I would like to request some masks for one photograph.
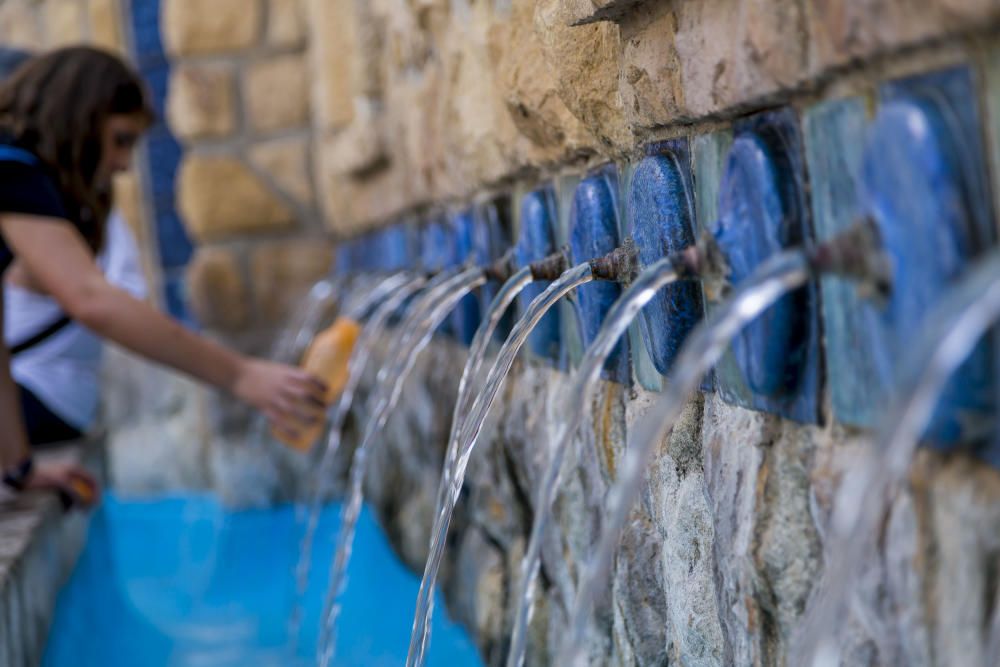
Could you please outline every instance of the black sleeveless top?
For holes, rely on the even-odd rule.
[[[73,219],[69,214],[57,183],[38,157],[31,152],[5,142],[0,142],[0,215],[7,213],[16,213],[62,219],[72,224]],[[13,255],[0,231],[0,275],[2,275],[13,261]]]

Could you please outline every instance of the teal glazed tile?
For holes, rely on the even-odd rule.
[[[868,130],[861,165],[858,196],[865,215],[877,225],[883,249],[890,261],[892,288],[869,325],[876,337],[872,350],[872,378],[886,393],[901,380],[897,353],[911,338],[914,332],[927,326],[927,315],[948,293],[948,288],[966,272],[968,266],[995,244],[991,197],[988,187],[974,83],[969,68],[960,67],[887,83],[881,88],[878,111]],[[985,340],[959,369],[944,390],[926,435],[927,444],[947,450],[960,443],[977,442],[993,434],[995,409],[995,379],[994,346]]]
[[[845,278],[827,275],[821,278],[821,289],[827,378],[834,418],[839,422],[860,426],[874,426],[884,410],[885,390],[877,376],[873,354],[877,343],[871,323],[876,314],[874,303],[858,297],[855,283]],[[860,97],[822,103],[808,110],[804,118],[805,150],[810,175],[812,212],[818,242],[828,240],[857,220],[860,213],[857,188],[860,173],[867,123],[866,101]]]
[[[574,304],[577,298],[576,293],[571,293],[558,304],[561,333],[560,334],[560,368],[566,369],[577,366],[582,357],[584,348],[582,340],[581,322]],[[556,183],[557,213],[554,232],[557,245],[561,248],[568,249],[570,229],[570,216],[574,194],[581,180],[581,175],[570,174],[559,177]]]
[[[719,190],[726,157],[733,140],[733,133],[728,129],[693,137],[691,141],[692,149],[692,162],[695,184],[696,236],[710,232],[718,218]],[[737,380],[740,376],[740,371],[732,350],[728,348],[715,367],[704,379],[703,390],[710,391],[718,389],[716,379],[720,375]],[[742,405],[750,405],[751,395],[749,389],[739,381],[729,382],[727,390],[731,393],[740,393],[734,401]],[[704,312],[709,315],[717,304],[705,297]]]

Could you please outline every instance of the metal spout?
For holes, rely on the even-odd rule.
[[[876,224],[870,217],[863,217],[829,240],[810,249],[808,255],[813,272],[839,275],[850,278],[856,282],[858,292],[862,297],[881,299],[887,298],[892,288],[892,274],[890,261],[883,249],[882,239]]]
[[[548,256],[529,265],[530,267],[533,279],[537,281],[556,281],[569,267],[569,262],[565,250],[560,250]]]
[[[591,273],[595,280],[615,282],[626,284],[630,283],[638,273],[638,250],[633,239],[629,236],[623,244],[606,255],[602,257],[590,260]]]
[[[516,273],[518,269],[514,258],[514,254],[513,250],[508,250],[502,257],[483,269],[485,275],[488,280],[503,283]]]

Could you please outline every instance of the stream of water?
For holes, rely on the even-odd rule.
[[[646,268],[617,300],[609,311],[596,337],[585,353],[570,382],[570,390],[564,396],[560,413],[567,416],[557,432],[550,461],[543,475],[534,507],[534,519],[526,553],[521,565],[521,576],[515,596],[516,605],[510,649],[507,662],[507,667],[521,667],[524,661],[527,643],[527,627],[530,621],[534,589],[540,565],[543,539],[559,482],[562,465],[589,404],[590,390],[596,385],[604,363],[618,341],[642,309],[660,289],[677,279],[673,257],[666,257]]]
[[[833,514],[825,571],[793,647],[789,664],[823,667],[839,665],[838,632],[848,615],[848,601],[857,584],[857,572],[875,546],[878,528],[894,496],[904,482],[920,439],[933,415],[942,392],[955,371],[968,357],[980,339],[1000,317],[1000,255],[994,255],[978,263],[968,276],[941,301],[941,307],[927,317],[928,328],[915,342],[902,364],[903,372],[899,391],[879,429],[875,446],[844,477]],[[997,654],[988,651],[1000,644],[994,632],[1000,630],[996,616],[990,628],[986,628],[985,654],[977,655],[982,647],[968,646],[969,665],[993,666]]]
[[[376,382],[376,391],[370,403],[374,407],[370,412],[364,435],[352,459],[347,500],[343,508],[338,544],[331,571],[324,624],[319,647],[319,664],[323,667],[330,665],[336,643],[336,628],[340,609],[339,596],[345,584],[345,575],[350,559],[354,530],[363,502],[363,485],[369,453],[376,436],[380,434],[397,402],[403,386],[420,353],[429,342],[435,330],[463,298],[486,280],[482,269],[470,268],[445,281],[438,287],[423,294],[411,308],[409,314],[399,327],[400,337],[391,346],[391,360],[380,369]]]
[[[390,317],[412,296],[426,285],[430,290],[437,285],[433,279],[429,284],[423,276],[410,276],[394,291],[390,292],[372,313],[365,323],[348,363],[348,380],[330,416],[329,434],[321,459],[316,468],[307,504],[307,516],[301,542],[300,555],[295,569],[299,604],[308,584],[313,543],[323,502],[329,494],[333,473],[332,468],[341,440],[344,423],[349,412],[358,386],[378,341]],[[291,633],[297,639],[299,626],[298,619],[298,603]],[[441,274],[441,281],[448,276]]]
[[[662,395],[638,423],[625,454],[621,468],[608,496],[608,508],[598,544],[589,562],[585,565],[569,625],[555,665],[585,665],[586,633],[595,600],[606,584],[621,532],[639,492],[648,463],[657,446],[667,437],[690,395],[698,389],[703,376],[719,359],[735,335],[785,294],[806,284],[811,274],[808,259],[803,251],[787,251],[771,258],[760,265],[711,316],[692,331],[675,362]]]
[[[491,407],[509,371],[518,352],[531,332],[548,310],[564,296],[577,287],[593,280],[590,263],[582,263],[565,272],[540,295],[533,300],[522,318],[516,323],[510,336],[503,346],[460,431],[454,456],[449,462],[449,471],[442,476],[442,480],[447,482],[436,514],[431,536],[431,548],[424,572],[417,604],[407,663],[408,667],[423,666],[429,638],[429,620],[432,610],[430,599],[441,564],[450,521],[462,487],[468,462]]]

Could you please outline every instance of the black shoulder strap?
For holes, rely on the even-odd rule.
[[[72,321],[68,316],[64,315],[27,339],[9,348],[10,356],[14,356],[40,344],[66,327]]]
[[[20,343],[11,347],[8,352],[13,356],[40,344],[66,327],[72,321],[68,316],[64,315],[46,327]],[[6,160],[20,162],[27,164],[37,164],[37,158],[29,151],[8,145],[0,145],[0,160]]]

